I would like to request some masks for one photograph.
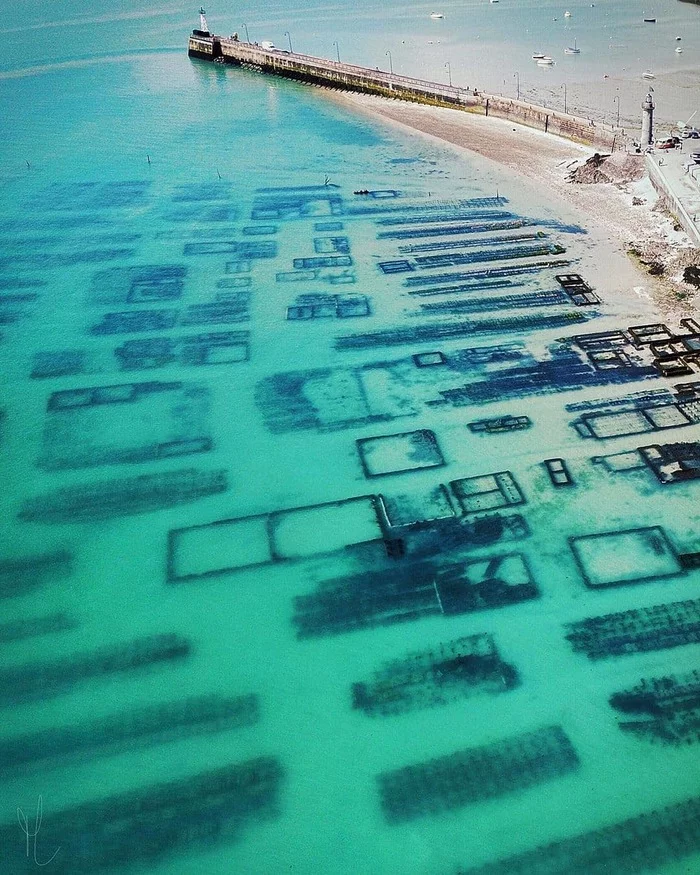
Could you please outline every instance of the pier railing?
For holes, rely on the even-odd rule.
[[[243,49],[253,57],[257,57],[262,63],[267,63],[272,59],[280,65],[285,66],[284,62],[285,58],[295,62],[302,62],[320,71],[326,71],[333,70],[340,74],[370,78],[386,83],[392,83],[397,86],[414,87],[421,87],[427,90],[437,89],[446,94],[457,95],[470,93],[468,89],[436,83],[431,81],[401,75],[377,69],[373,70],[369,68],[298,53],[293,53],[281,50],[267,50],[253,44],[223,38],[220,43],[229,50],[233,48],[238,55]]]

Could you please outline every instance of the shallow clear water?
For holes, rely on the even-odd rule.
[[[343,3],[314,4],[301,2],[223,8],[210,6],[208,20],[213,31],[226,35],[237,32],[255,41],[273,40],[277,47],[327,57],[340,56],[343,61],[433,80],[453,83],[514,97],[518,94],[534,102],[577,113],[634,129],[639,125],[641,103],[651,83],[640,78],[647,69],[653,71],[657,118],[665,124],[686,121],[699,110],[700,23],[695,5],[674,0],[662,6],[626,0],[617,3],[576,0],[570,4],[476,0],[443,3],[438,10],[420,1],[394,8],[369,0],[354,6],[350,18]],[[180,2],[143,10],[126,1],[115,8],[94,7],[89,16],[78,6],[64,6],[59,14],[47,14],[43,4],[23,5],[23,21],[9,21],[0,31],[6,50],[0,62],[0,78],[31,74],[60,65],[102,65],[132,52],[180,50],[184,35],[192,26],[193,9]],[[531,54],[541,51],[555,59],[554,67],[538,67]],[[581,51],[578,55],[564,55],[564,49],[575,43]],[[443,12],[443,20],[430,19],[432,11]],[[654,25],[643,22],[646,17],[656,17]]]
[[[629,382],[614,382],[581,350],[557,339],[655,321],[648,300],[614,296],[627,288],[623,266],[598,284],[602,307],[575,307],[553,277],[562,272],[594,273],[601,254],[576,220],[495,168],[346,114],[310,88],[187,60],[184,49],[190,11],[165,8],[139,19],[127,4],[107,21],[5,33],[8,63],[0,101],[11,126],[3,142],[2,205],[2,537],[3,738],[2,853],[8,873],[36,867],[14,815],[20,805],[31,823],[41,795],[45,819],[35,845],[40,863],[61,847],[47,871],[251,872],[450,873],[686,799],[698,791],[697,749],[624,732],[608,698],[646,678],[688,672],[697,665],[698,644],[591,660],[570,646],[565,623],[696,597],[698,572],[681,568],[677,555],[699,551],[694,482],[661,485],[639,455],[593,463],[592,459],[655,444],[694,440],[698,427],[668,402],[660,412],[607,420],[606,400],[672,387],[640,366]],[[554,774],[540,777],[521,741],[491,764],[463,798],[428,777],[382,805],[379,775],[552,726],[562,728],[579,765],[557,743],[545,759]],[[407,707],[395,705],[396,669],[367,714],[356,689],[392,662],[442,645],[489,634],[500,658],[484,678],[410,673]],[[263,790],[237,813],[230,797],[187,778],[252,760]],[[444,294],[437,276],[500,267],[508,245],[513,268],[552,259],[563,265],[499,277],[500,288],[485,288],[483,277],[449,281],[473,287]],[[150,788],[180,779],[194,796],[177,809],[173,787],[159,792],[150,836],[137,815]],[[531,428],[492,434],[470,431],[466,424],[508,415],[530,417]],[[491,591],[467,604],[479,581],[501,579],[521,593],[512,605]],[[564,457],[576,486],[555,489],[541,462]],[[697,872],[698,856],[659,863],[652,871]],[[28,68],[97,54],[104,60],[29,74]],[[122,671],[91,653],[125,644]],[[181,635],[146,653],[130,642],[163,634]],[[419,258],[464,253],[462,264],[422,266]],[[452,516],[453,528],[399,525]],[[208,694],[226,698],[231,711],[215,717]],[[584,440],[570,424],[583,417],[594,433]],[[113,837],[96,828],[121,811]],[[460,234],[434,235],[425,228],[461,225]],[[154,853],[165,822],[170,853]],[[137,725],[141,741],[114,739]],[[455,482],[502,471],[510,478]],[[324,53],[321,39],[294,47]],[[652,434],[653,422],[683,426]],[[448,300],[452,310],[419,309]],[[415,330],[412,338],[378,331]],[[613,538],[572,541],[599,532]],[[53,665],[37,676],[27,665]],[[107,816],[95,803],[110,798]]]

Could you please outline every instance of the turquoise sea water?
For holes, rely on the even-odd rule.
[[[27,8],[27,29],[4,31],[1,289],[2,606],[0,871],[46,870],[187,873],[454,873],[692,798],[698,788],[696,640],[698,523],[694,482],[661,483],[637,448],[695,440],[698,401],[669,394],[686,377],[660,378],[647,347],[621,337],[570,339],[656,321],[648,299],[622,297],[624,266],[596,285],[602,304],[576,307],[554,275],[595,273],[601,255],[578,220],[497,169],[345,113],[310,88],[186,59],[185,44],[193,15],[180,6],[141,11],[126,3],[119,9],[63,10],[67,27]],[[700,872],[700,857],[681,853],[688,829],[667,827],[659,815],[640,834],[660,831],[655,843],[641,844],[652,872]],[[639,871],[626,850],[592,837],[593,862],[555,867],[542,851],[529,871]],[[677,616],[631,615],[613,621],[605,658],[591,660],[598,627],[575,650],[577,621],[685,601]],[[634,699],[637,710],[612,707],[608,698],[668,675],[687,691]],[[294,48],[319,52],[343,20],[331,9],[304,13],[322,35]],[[508,416],[530,418],[528,429],[483,433],[467,425]],[[542,460],[565,458],[574,486],[555,487]],[[271,9],[257,38],[278,37],[291,19]],[[33,833],[39,797],[45,817],[34,843],[14,819],[20,806]],[[380,22],[369,7],[342,35]]]
[[[271,40],[279,47],[324,57],[340,56],[343,61],[438,81],[514,96],[520,95],[537,103],[572,110],[588,116],[629,127],[639,125],[640,105],[649,85],[641,73],[652,70],[658,119],[666,124],[688,119],[699,107],[700,26],[695,5],[671,0],[662,4],[576,0],[564,5],[557,2],[465,0],[442,4],[438,9],[423,2],[412,2],[395,8],[370,0],[355,5],[350,17],[344,3],[332,2],[321,5],[299,0],[293,4],[279,3],[208,7],[208,21],[213,31],[226,36],[236,31],[254,41]],[[76,4],[64,4],[59,11],[48,12],[44,3],[23,4],[21,20],[8,20],[0,32],[5,50],[0,61],[0,78],[27,75],[61,66],[107,64],[131,52],[179,50],[197,12],[179,1],[143,9],[128,1],[109,8],[94,4],[88,13]],[[540,51],[554,58],[554,67],[538,67],[531,56]],[[564,55],[564,49],[575,43],[581,51],[578,55]],[[445,16],[437,21],[429,17],[433,10]],[[646,17],[656,17],[654,25],[643,22]]]

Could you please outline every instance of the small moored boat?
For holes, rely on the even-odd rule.
[[[537,60],[537,65],[542,66],[554,66],[554,61],[550,56],[545,56]]]
[[[535,60],[545,59],[545,54],[540,52],[536,52],[532,54],[532,59]]]
[[[656,78],[654,73],[651,71],[647,70],[642,74],[642,78],[648,80],[652,80]]]
[[[444,19],[444,14],[439,12],[434,12],[430,14],[430,18],[435,20],[440,19]]]
[[[573,47],[569,46],[564,49],[564,53],[568,55],[575,55],[580,54],[580,50],[577,46],[576,40],[575,38]]]

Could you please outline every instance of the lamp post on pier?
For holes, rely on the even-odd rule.
[[[385,54],[387,55],[389,59],[390,69],[391,74],[393,74],[393,64],[391,52],[388,49]]]
[[[449,84],[451,88],[452,86],[451,65],[449,61],[448,60],[445,64],[445,66],[448,71]]]
[[[243,23],[242,26],[245,32],[246,36],[246,40],[249,44],[250,42],[250,41],[248,29],[247,24]]]
[[[337,60],[338,63],[341,63],[340,58],[338,41],[334,41],[333,44],[336,48]]]
[[[514,75],[516,79],[516,99],[519,100],[520,98],[520,81],[519,72],[516,71]]]
[[[566,83],[563,83],[564,99],[564,113],[567,114],[567,88]]]
[[[619,94],[614,96],[614,101],[618,102],[617,103],[617,112],[616,127],[618,127],[619,129],[620,123],[620,96]]]
[[[290,53],[293,53],[292,42],[290,33],[287,31],[283,33],[288,37],[289,47]]]

